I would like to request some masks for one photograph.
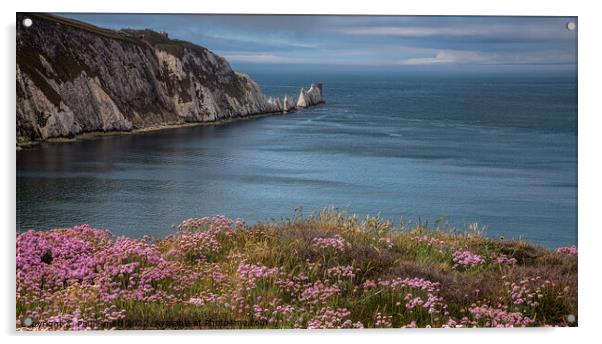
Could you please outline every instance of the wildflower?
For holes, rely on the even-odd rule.
[[[474,321],[470,321],[467,319],[463,320],[465,325],[475,325],[479,322],[494,327],[513,327],[517,326],[522,327],[527,326],[533,323],[533,321],[519,312],[509,312],[502,309],[494,308],[488,305],[482,305],[478,306],[473,306],[468,310],[474,319]]]
[[[380,328],[391,328],[392,326],[392,316],[383,315],[379,311],[376,315],[375,322],[374,326]]]
[[[357,322],[353,323],[349,318],[351,314],[351,312],[345,308],[332,309],[331,307],[326,307],[321,309],[313,318],[308,321],[307,326],[308,329],[317,329],[340,328],[363,328],[363,324],[361,322]]]
[[[475,266],[484,263],[484,259],[480,256],[473,253],[469,251],[455,251],[453,257],[454,267],[463,267],[467,268]]]
[[[578,251],[576,246],[572,245],[574,246],[562,247],[560,247],[555,250],[556,253],[567,254],[575,255],[576,256],[578,255]]]
[[[337,277],[346,277],[351,278],[355,277],[354,269],[353,266],[349,265],[350,266],[336,266],[327,270],[327,274],[330,276]]]
[[[414,236],[410,239],[419,243],[423,243],[430,247],[434,245],[444,245],[445,243],[444,241],[439,239],[435,237],[430,237],[426,235],[422,236]]]
[[[242,277],[243,283],[248,289],[252,289],[256,287],[256,284],[259,279],[269,278],[277,276],[280,272],[279,268],[269,268],[263,265],[259,265],[249,264],[243,261],[239,265],[237,269],[237,273]]]
[[[306,287],[301,293],[298,301],[303,302],[310,304],[322,304],[327,303],[328,299],[333,296],[340,294],[340,289],[337,284],[327,285],[320,281],[317,281],[312,284]]]
[[[499,254],[493,253],[490,257],[493,263],[499,264],[500,265],[513,266],[517,264],[517,259],[512,257],[508,257],[507,255],[503,254]]]
[[[207,291],[201,293],[196,297],[190,298],[188,302],[190,304],[201,306],[212,303],[218,303],[222,301],[223,299],[221,296]]]
[[[334,249],[335,251],[342,252],[351,247],[350,243],[343,238],[339,235],[336,235],[332,238],[317,237],[312,239],[312,246],[321,249]]]
[[[231,219],[222,215],[216,215],[218,216],[198,218],[196,219],[191,218],[184,221],[178,226],[178,230],[186,232],[194,232],[203,231],[208,232],[214,234],[224,234],[232,232],[233,226],[234,221]]]

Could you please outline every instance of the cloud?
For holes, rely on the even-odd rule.
[[[302,48],[309,48],[313,49],[318,47],[318,45],[313,43],[307,43],[295,41],[291,39],[286,39],[277,37],[273,37],[269,35],[256,35],[256,36],[240,34],[239,33],[235,34],[223,32],[224,33],[207,34],[206,37],[212,39],[230,40],[231,41],[238,42],[241,44],[249,44],[247,43],[258,44],[287,47]]]
[[[420,38],[439,37],[462,38],[501,38],[517,40],[530,40],[534,39],[543,40],[557,40],[561,39],[574,38],[575,32],[568,32],[563,25],[536,25],[537,23],[524,22],[509,24],[497,24],[491,25],[484,21],[478,25],[471,24],[467,25],[449,24],[442,26],[438,25],[420,26],[367,26],[342,28],[336,29],[337,32],[354,36],[387,36],[407,38]]]
[[[576,56],[569,51],[543,51],[517,54],[515,53],[489,53],[474,51],[440,50],[433,56],[407,58],[402,60],[397,64],[404,65],[440,65],[461,64],[484,65],[551,65],[574,64],[576,61]]]
[[[467,36],[482,35],[482,33],[477,30],[464,28],[436,27],[359,27],[355,28],[348,28],[339,30],[339,32],[345,33],[351,35],[378,36],[389,36],[412,37],[444,36]]]
[[[385,65],[394,66],[398,62],[387,60],[374,59],[379,56],[368,55],[368,60],[357,59],[353,58],[349,59],[348,57],[369,54],[370,52],[349,50],[343,53],[339,51],[331,51],[326,55],[322,52],[314,56],[289,56],[283,55],[273,52],[260,53],[252,51],[215,51],[221,56],[234,63],[253,64],[287,64],[292,65],[296,64],[303,65],[328,65],[351,66],[366,66]]]
[[[486,62],[491,59],[477,52],[465,51],[451,51],[438,51],[434,57],[420,57],[404,59],[398,64],[407,65],[424,65],[447,64],[457,64],[480,63]]]
[[[236,52],[228,51],[218,52],[219,56],[225,57],[228,61],[238,63],[261,64],[319,64],[324,62],[320,59],[316,59],[311,57],[296,57],[286,56],[271,52],[265,52],[265,53],[249,51],[238,51]]]
[[[148,28],[169,32],[171,37],[193,42],[214,51],[236,65],[303,65],[354,66],[403,68],[420,70],[442,66],[453,69],[455,65],[547,65],[576,64],[576,52],[577,32],[566,30],[566,22],[578,20],[570,17],[505,17],[366,16],[223,15],[113,14],[66,14],[70,17],[103,26],[114,28],[127,27]]]
[[[256,63],[292,63],[288,58],[268,53],[257,53],[249,52],[247,53],[225,52],[220,54],[221,55],[231,62]]]

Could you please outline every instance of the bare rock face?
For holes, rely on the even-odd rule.
[[[298,107],[306,107],[323,102],[321,89],[312,85],[308,92],[302,91],[298,102],[287,95],[282,103],[279,98],[269,99],[249,76],[233,71],[226,60],[203,47],[184,41],[169,39],[166,34],[147,30],[108,30],[74,20],[46,14],[18,13],[16,45],[17,56],[16,79],[17,102],[16,117],[17,142],[40,141],[57,137],[70,137],[81,133],[97,131],[121,131],[195,122],[208,122],[259,114],[294,111]],[[23,18],[32,18],[32,27],[23,27]]]
[[[291,97],[287,95],[285,95],[283,105],[283,112],[287,112],[292,111],[296,109],[296,105],[294,99]]]
[[[319,104],[324,102],[322,96],[322,91],[321,86],[315,85],[317,84],[312,84],[310,88],[306,93],[309,99],[309,106],[311,106]]]
[[[309,90],[307,92],[302,88],[300,92],[298,100],[295,106],[299,108],[304,108],[322,103],[324,102],[322,96],[322,91],[321,86],[315,85],[317,84],[312,84]]]
[[[296,107],[300,108],[304,108],[308,106],[309,106],[309,98],[304,88],[303,87],[300,91],[300,92],[296,105]]]
[[[283,112],[284,112],[284,109],[279,97],[271,98],[271,96],[268,100],[268,104],[269,103],[272,108],[273,106],[274,111]]]
[[[129,30],[115,31],[100,28],[77,21],[45,14],[19,14],[16,42],[17,57],[16,78],[17,97],[16,124],[18,142],[68,136],[91,131],[125,131],[169,124],[212,121],[256,114],[282,111],[282,106],[269,101],[258,85],[248,76],[234,72],[226,60],[199,46],[183,41],[168,39],[166,35],[148,30]],[[32,27],[23,27],[22,22],[26,16],[34,21]]]

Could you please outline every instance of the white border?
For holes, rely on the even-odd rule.
[[[157,1],[115,0],[84,0],[80,1],[58,0],[22,0],[18,1],[4,0],[2,4],[2,75],[0,93],[3,112],[0,116],[0,132],[2,172],[2,234],[4,246],[2,252],[2,308],[0,315],[3,336],[14,336],[14,283],[15,183],[15,82],[15,11],[57,12],[134,12],[157,13],[258,13],[281,14],[393,14],[416,15],[543,15],[578,16],[579,34],[579,227],[579,328],[510,330],[425,330],[381,331],[377,330],[321,332],[275,331],[186,331],[120,332],[114,334],[124,340],[132,340],[132,335],[143,336],[145,341],[166,341],[165,335],[178,335],[177,340],[205,341],[224,340],[226,335],[237,341],[279,342],[283,341],[302,342],[321,340],[330,341],[347,341],[363,343],[376,334],[380,342],[420,341],[445,343],[452,342],[475,342],[506,343],[514,341],[553,342],[573,342],[601,336],[596,332],[602,309],[598,292],[600,285],[600,250],[597,246],[601,244],[599,219],[601,184],[598,178],[602,175],[599,150],[602,146],[601,103],[602,94],[598,88],[602,55],[600,44],[602,13],[593,1],[557,0],[538,1],[506,0],[473,1],[467,0],[416,0],[395,4],[391,1],[373,0],[353,3],[349,1],[280,0],[216,1],[171,0]],[[106,343],[107,339],[103,332],[85,336],[53,333],[42,338],[22,334],[17,340],[27,342],[49,341]]]

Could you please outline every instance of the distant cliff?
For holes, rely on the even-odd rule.
[[[308,92],[301,90],[298,101],[286,96],[284,100],[268,98],[250,77],[233,71],[226,60],[203,47],[187,42],[168,38],[167,34],[146,30],[108,30],[77,21],[46,14],[17,13],[16,121],[17,143],[59,137],[68,137],[87,132],[127,131],[167,125],[214,121],[267,113],[286,112],[323,102],[321,85],[313,85]],[[24,18],[32,18],[33,26],[25,27],[22,23]]]

